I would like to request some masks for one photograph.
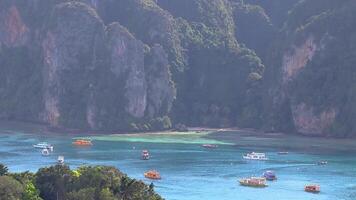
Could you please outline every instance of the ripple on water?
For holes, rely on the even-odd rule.
[[[20,154],[12,152],[0,152],[0,156],[2,159],[7,158],[15,157],[20,155]]]

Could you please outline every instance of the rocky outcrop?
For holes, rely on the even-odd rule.
[[[171,79],[170,66],[165,49],[155,43],[167,42],[173,45],[173,40],[169,34],[164,31],[168,27],[172,27],[167,15],[153,10],[147,11],[146,15],[152,14],[156,19],[157,24],[150,30],[145,39],[152,47],[151,49],[141,41],[135,38],[127,29],[116,22],[106,26],[97,13],[95,9],[102,8],[102,1],[90,0],[66,1],[65,0],[40,2],[31,0],[23,3],[15,1],[7,1],[1,2],[0,13],[0,47],[6,47],[6,51],[0,51],[0,63],[7,63],[0,67],[7,74],[0,74],[1,81],[0,92],[0,117],[35,121],[49,124],[54,127],[87,128],[98,130],[128,130],[132,123],[148,123],[155,118],[160,119],[168,114],[175,96],[175,91]],[[12,59],[13,55],[21,56],[17,63]],[[22,79],[29,82],[27,87],[22,83]],[[155,123],[169,120],[166,116],[165,120],[156,120]],[[24,68],[28,59],[28,71]],[[150,126],[146,124],[144,130],[149,130]],[[23,107],[19,106],[28,104],[32,106]],[[11,104],[7,102],[16,99]],[[165,16],[164,20],[159,18]],[[141,9],[145,9],[135,4]]]
[[[345,1],[341,2],[329,1],[300,1],[290,13],[289,17],[284,26],[283,31],[280,37],[280,42],[276,49],[280,50],[275,55],[281,59],[276,61],[271,66],[281,66],[274,71],[272,67],[266,69],[272,69],[269,73],[274,75],[275,80],[279,80],[275,87],[280,94],[276,104],[280,106],[272,112],[280,116],[275,120],[280,124],[285,124],[292,123],[295,131],[304,134],[311,135],[343,137],[353,135],[356,129],[353,120],[355,118],[354,101],[354,84],[355,76],[354,72],[355,60],[348,58],[352,58],[356,49],[354,45],[348,45],[354,43],[354,11],[356,4],[354,1]],[[291,110],[286,113],[285,110]],[[316,5],[320,6],[312,7]]]
[[[297,47],[296,46],[292,47],[290,51],[284,54],[283,59],[282,67],[283,75],[283,82],[286,82],[291,80],[297,75],[299,71],[305,67],[309,61],[311,61],[317,49],[317,45],[314,41],[313,37],[308,37],[303,43],[303,44]]]
[[[155,44],[159,44],[164,48],[168,55],[171,69],[175,71],[184,71],[184,53],[182,48],[180,42],[172,15],[159,7],[154,0],[108,0],[106,1],[98,1],[97,8],[99,14],[107,24],[113,22],[117,21],[124,26],[135,35],[135,37],[151,47]]]
[[[356,2],[349,0],[336,3],[332,0],[302,1],[294,6],[297,0],[280,3],[263,2],[258,0],[59,0],[1,0],[0,8],[0,118],[41,122],[57,127],[86,128],[97,130],[161,130],[171,126],[170,117],[177,123],[192,125],[264,127],[269,126],[270,130],[295,131],[305,134],[322,135],[336,133],[342,136],[354,133],[356,128],[352,120],[356,117],[354,79],[356,46],[354,34]],[[285,19],[290,7],[294,8]]]
[[[301,104],[296,105],[291,108],[293,116],[293,120],[297,131],[300,133],[308,135],[322,135],[328,133],[328,131],[332,125],[335,121],[335,120],[337,113],[336,109],[332,108],[321,112],[320,114],[315,113],[315,109],[312,107],[308,106],[304,103],[299,103]]]
[[[147,86],[145,74],[144,63],[144,44],[140,41],[134,38],[128,30],[117,23],[109,25],[107,35],[108,39],[107,43],[109,48],[110,56],[110,71],[118,78],[124,78],[125,80],[124,93],[127,103],[125,107],[126,111],[133,117],[137,118],[141,118],[144,116],[146,107]]]
[[[89,85],[88,75],[95,67],[95,46],[104,35],[104,26],[100,19],[92,9],[83,3],[70,2],[60,4],[56,6],[51,18],[49,21],[49,26],[45,33],[42,44],[44,64],[43,72],[44,80],[44,102],[45,108],[42,119],[50,124],[54,126],[62,125],[63,126],[78,124],[86,124],[85,115],[83,115],[87,102],[86,98]]]
[[[165,52],[162,46],[158,45],[154,45],[151,49],[148,57],[150,57],[146,59],[146,68],[145,70],[147,75],[148,93],[148,102],[147,113],[149,117],[156,117],[161,116],[169,112],[172,106],[173,101],[175,98],[175,94],[176,92],[173,83],[171,79],[171,74],[169,70],[169,66],[167,54]]]
[[[12,5],[8,7],[4,6],[4,7],[0,9],[0,48],[3,44],[7,47],[16,47],[23,46],[29,38],[29,29],[25,23],[24,22],[20,13],[18,9],[15,5]]]

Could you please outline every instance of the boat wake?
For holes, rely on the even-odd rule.
[[[315,166],[318,164],[314,164],[308,163],[310,164],[305,163],[307,164],[297,164],[289,165],[279,166],[270,168],[266,168],[263,170],[273,170],[280,169],[295,168],[302,167],[311,166]]]

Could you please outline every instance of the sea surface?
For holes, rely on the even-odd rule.
[[[206,137],[209,132],[201,132],[173,133],[169,135],[165,133],[153,134],[149,136],[141,134],[129,135],[89,135],[93,140],[93,146],[88,148],[73,147],[71,143],[75,137],[87,137],[85,133],[78,135],[51,133],[37,127],[31,127],[13,124],[9,125],[0,123],[0,162],[6,164],[12,172],[31,171],[36,172],[38,168],[55,164],[58,156],[63,154],[66,164],[73,168],[83,165],[110,165],[118,168],[131,177],[150,183],[151,181],[144,178],[143,173],[148,170],[155,169],[161,173],[162,180],[153,182],[158,193],[168,200],[356,200],[356,151],[346,151],[342,146],[339,152],[336,148],[323,152],[323,145],[316,150],[308,152],[308,148],[303,149],[290,150],[288,155],[278,155],[277,152],[282,150],[281,146],[275,147],[273,142],[267,146],[268,139],[255,136],[244,135],[234,143],[224,142]],[[277,174],[279,180],[268,183],[269,187],[260,189],[243,187],[238,184],[238,178],[261,175],[266,170],[274,170]],[[246,161],[241,158],[243,154],[252,151],[265,152],[270,160],[266,161]],[[50,156],[44,157],[32,145],[41,142],[48,142],[54,145],[54,151]],[[303,191],[305,185],[312,183],[321,184],[321,194],[311,194]],[[139,160],[142,149],[148,149],[151,154],[151,159],[147,161]],[[205,143],[219,144],[217,149],[205,149],[200,146]],[[319,167],[316,163],[321,160],[326,160],[329,164]],[[308,146],[308,139],[304,139],[304,144]],[[325,148],[334,143],[331,141]],[[229,134],[239,135],[239,132]],[[243,145],[238,142],[244,140]],[[245,142],[251,142],[250,146]],[[334,142],[341,146],[340,142]],[[285,144],[284,148],[289,146]]]

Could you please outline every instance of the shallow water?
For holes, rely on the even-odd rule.
[[[147,183],[151,182],[143,178],[143,172],[150,169],[157,169],[162,174],[162,180],[154,182],[157,191],[168,200],[229,200],[233,199],[244,200],[329,200],[356,200],[356,158],[354,153],[341,154],[335,151],[335,154],[290,152],[290,154],[281,156],[276,154],[277,150],[272,147],[260,149],[268,154],[270,161],[242,161],[243,152],[255,150],[244,146],[219,144],[219,148],[210,150],[200,147],[199,142],[207,142],[207,139],[191,134],[185,136],[175,137],[164,136],[159,140],[155,138],[151,140],[145,136],[140,135],[130,136],[112,136],[94,137],[94,146],[87,148],[76,148],[71,145],[73,136],[69,135],[48,134],[34,134],[32,129],[29,133],[25,130],[20,131],[6,130],[0,128],[0,154],[1,162],[9,166],[10,171],[16,172],[28,170],[35,171],[41,167],[54,164],[58,155],[64,155],[66,163],[73,168],[85,164],[101,164],[115,166],[132,177],[143,180]],[[262,174],[266,170],[275,170],[278,176],[278,181],[270,182],[268,188],[261,189],[242,187],[237,184],[238,178]],[[54,152],[51,156],[43,157],[38,150],[33,149],[32,145],[42,141],[47,141],[55,146]],[[310,194],[303,191],[304,184],[317,183],[321,185],[322,192],[318,194]],[[147,161],[140,160],[141,149],[149,149],[153,157]],[[314,164],[320,160],[326,160],[330,163],[325,166],[318,166]],[[214,142],[210,138],[208,142]]]

